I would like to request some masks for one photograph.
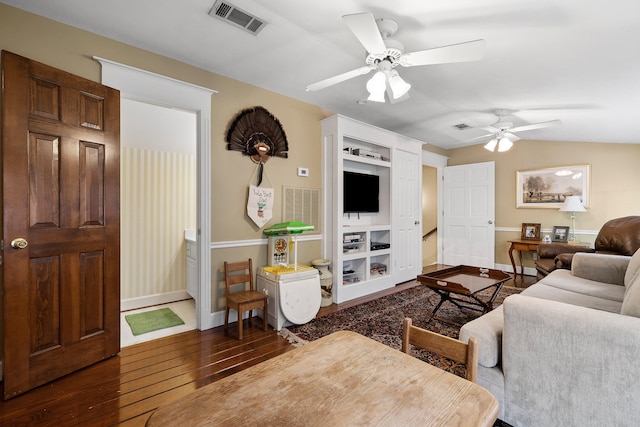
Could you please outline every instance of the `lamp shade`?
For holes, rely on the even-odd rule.
[[[492,139],[483,147],[489,151],[493,152],[495,149],[498,143],[498,140],[495,138]]]
[[[569,212],[585,212],[586,210],[583,205],[581,201],[579,196],[567,196],[562,206],[558,211]]]
[[[412,86],[406,82],[399,76],[397,71],[391,70],[389,77],[389,85],[392,91],[394,99],[398,99],[407,93]]]
[[[503,152],[507,151],[513,146],[513,142],[509,139],[507,137],[503,137],[499,139],[498,150],[499,152]]]
[[[386,77],[384,73],[378,70],[369,80],[366,85],[367,90],[370,94],[368,100],[376,102],[380,102],[385,103],[384,94],[386,88]]]

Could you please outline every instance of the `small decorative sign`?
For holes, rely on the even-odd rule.
[[[274,190],[273,188],[261,187],[250,185],[247,206],[247,213],[257,226],[261,228],[272,218],[273,210]]]

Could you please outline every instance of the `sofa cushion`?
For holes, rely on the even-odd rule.
[[[631,282],[634,278],[636,276],[640,273],[640,250],[637,250],[631,258],[628,265],[625,273],[624,280],[625,287],[629,287]]]
[[[635,274],[635,283],[628,290],[625,294],[624,300],[622,304],[620,314],[629,316],[640,317],[640,274]]]
[[[640,249],[633,256],[629,264],[627,275],[625,275],[625,289],[626,289],[620,313],[622,314],[636,317],[640,317]]]
[[[542,282],[538,282],[524,290],[521,294],[522,295],[561,302],[573,305],[585,307],[615,313],[620,313],[622,302],[622,298],[618,301],[596,297],[591,295],[570,291],[556,287],[546,285]],[[625,287],[618,286],[623,293]],[[555,272],[564,270],[556,270]]]
[[[581,294],[618,302],[622,302],[624,297],[625,287],[620,285],[600,282],[586,279],[574,276],[569,270],[555,270],[536,284],[541,284]]]
[[[625,274],[631,257],[627,256],[584,253],[578,253],[574,254],[571,271],[574,276],[599,282],[621,285],[624,285]]]

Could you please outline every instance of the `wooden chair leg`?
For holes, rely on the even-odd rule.
[[[225,316],[224,329],[227,330],[228,328],[229,309],[229,308],[230,307],[226,307]]]
[[[265,300],[263,311],[263,327],[265,332],[268,331],[268,302]]]
[[[239,311],[238,312],[238,339],[241,340],[243,339],[243,311],[241,310]]]

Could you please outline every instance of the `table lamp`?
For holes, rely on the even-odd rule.
[[[576,240],[575,235],[575,212],[585,212],[586,210],[583,205],[581,201],[579,196],[567,196],[562,206],[558,211],[567,212],[571,212],[572,225],[571,230],[571,235],[569,240],[574,242]]]

